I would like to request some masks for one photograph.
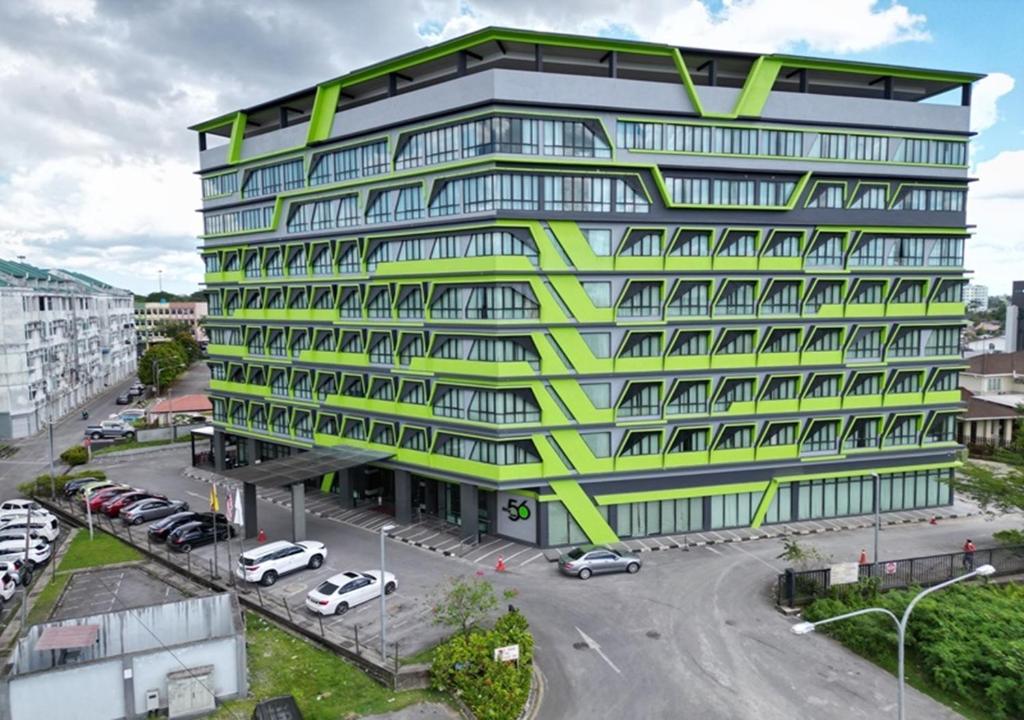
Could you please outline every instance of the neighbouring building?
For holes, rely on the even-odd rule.
[[[246,696],[247,682],[245,631],[238,602],[231,592],[50,622],[30,627],[18,641],[0,676],[0,718],[75,718],[81,720],[116,720],[167,715],[171,717],[204,717],[215,709],[215,702]]]
[[[77,272],[41,269],[25,263],[0,260],[0,323],[3,352],[0,358],[0,440],[29,436],[44,427],[49,418],[58,418],[109,386],[136,372],[135,329],[132,311],[132,294]]]
[[[989,291],[987,286],[981,285],[968,284],[964,290],[964,299],[968,309],[969,310],[985,309],[988,304]]]
[[[164,342],[168,339],[161,334],[162,327],[169,323],[187,323],[196,342],[205,344],[208,340],[202,323],[207,314],[207,302],[172,301],[170,302],[154,302],[136,303],[134,307],[135,320],[138,336],[139,353],[144,352],[151,344]]]
[[[1013,281],[1009,302],[1006,307],[1005,318],[1006,352],[1012,352],[1024,349],[1024,308],[1024,281]]]
[[[402,521],[414,507],[461,525],[467,538],[480,531],[547,545],[750,526],[870,512],[874,472],[880,474],[883,511],[951,503],[948,480],[956,463],[960,365],[970,101],[976,74],[780,55],[763,55],[488,28],[197,124],[203,205],[216,463],[254,463],[317,447],[357,448],[377,454],[368,467],[326,474],[321,485],[342,495],[380,493]],[[955,104],[924,102],[955,91]]]
[[[968,446],[981,445],[1003,446],[1012,441],[1019,417],[1017,409],[1024,406],[1024,351],[987,354],[968,357],[968,367],[961,371],[960,380],[967,411],[960,417],[958,435],[960,442]]]
[[[960,416],[958,424],[958,441],[972,449],[981,446],[1005,446],[1011,443],[1019,416],[1014,406],[994,401],[991,396],[979,396],[962,387],[962,399],[966,406],[965,412]]]

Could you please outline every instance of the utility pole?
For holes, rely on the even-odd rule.
[[[27,626],[28,589],[25,583],[25,572],[29,567],[29,561],[30,545],[32,521],[32,506],[30,503],[27,507],[28,512],[25,533],[25,555],[22,567],[19,571],[19,578],[23,593],[21,612],[21,620],[22,632],[24,632]]]

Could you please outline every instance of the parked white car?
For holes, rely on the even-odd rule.
[[[32,570],[26,566],[23,560],[18,559],[6,560],[0,561],[0,575],[6,573],[10,575],[18,585],[22,584],[23,579],[30,583],[32,578]]]
[[[259,583],[265,586],[273,585],[281,575],[305,568],[316,569],[322,565],[327,555],[327,549],[323,543],[315,541],[290,542],[286,541],[276,541],[247,551],[241,554],[235,571],[237,576],[246,581]]]
[[[23,559],[26,557],[24,540],[19,541],[16,540],[0,542],[0,560],[9,561],[15,559]],[[28,560],[37,565],[44,563],[49,559],[52,553],[52,548],[48,542],[38,539],[30,544],[28,555]]]
[[[27,513],[31,506],[32,514],[40,514],[51,515],[50,511],[39,504],[32,500],[19,498],[3,501],[0,505],[0,515],[15,513]]]
[[[33,513],[30,524],[27,515],[14,515],[0,516],[0,532],[10,530],[17,530],[24,531],[31,523],[31,531],[34,537],[41,537],[52,543],[59,535],[59,524],[56,518],[52,516],[40,516]]]
[[[348,571],[332,576],[307,594],[306,607],[313,612],[324,615],[343,614],[351,608],[379,597],[381,593],[380,570],[369,570],[360,572]],[[387,571],[384,577],[384,593],[389,595],[396,591],[398,586],[395,576]]]
[[[16,583],[10,574],[5,572],[0,577],[0,597],[5,602],[9,600],[14,596],[16,588]]]

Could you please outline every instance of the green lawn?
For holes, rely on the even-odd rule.
[[[246,612],[246,626],[250,698],[226,703],[211,717],[221,719],[250,717],[257,701],[281,695],[293,694],[306,720],[334,720],[391,711],[422,701],[445,701],[439,694],[427,691],[392,692],[377,683],[355,667],[333,654],[286,632],[255,614]]]
[[[28,614],[28,623],[33,624],[43,622],[48,619],[70,577],[68,571],[90,567],[94,567],[141,559],[141,554],[133,548],[117,539],[102,532],[97,532],[94,539],[90,541],[88,530],[82,529],[71,541],[69,548],[57,567],[56,577],[48,567],[39,573],[40,577],[53,577],[36,599]]]

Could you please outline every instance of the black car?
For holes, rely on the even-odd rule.
[[[179,512],[164,518],[152,524],[147,531],[152,542],[164,542],[172,531],[184,524],[192,522],[213,523],[214,513],[210,512]],[[224,514],[216,513],[216,524],[227,526],[228,522]]]
[[[83,477],[67,482],[63,487],[63,493],[65,497],[71,497],[75,496],[81,486],[87,483],[96,482],[99,478]]]
[[[168,546],[180,552],[189,552],[196,546],[212,543],[214,539],[214,524],[196,521],[184,523],[176,528],[167,536]],[[216,525],[216,540],[226,540],[230,537],[234,537],[235,533],[233,528],[229,529],[228,524],[222,524],[219,519]]]
[[[132,397],[128,393],[124,393],[117,396],[115,403],[118,405],[127,405],[131,403]]]

